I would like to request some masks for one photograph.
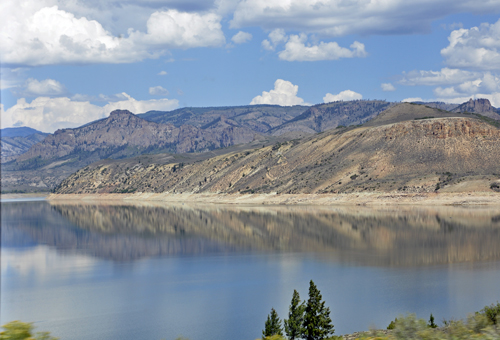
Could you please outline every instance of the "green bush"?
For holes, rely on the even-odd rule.
[[[500,322],[500,303],[497,302],[497,305],[493,304],[489,306],[485,306],[479,313],[485,315],[488,319],[491,324],[496,325]]]
[[[396,317],[395,320],[391,321],[389,325],[387,327],[388,330],[392,330],[395,329],[396,323],[398,320]]]
[[[12,321],[2,326],[3,330],[0,334],[0,340],[56,340],[59,338],[52,337],[49,332],[37,332],[33,337],[33,327],[32,323],[27,323],[19,321]]]

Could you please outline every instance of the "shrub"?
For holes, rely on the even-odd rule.
[[[49,332],[37,332],[33,338],[33,327],[32,323],[27,323],[19,321],[13,321],[1,326],[5,330],[0,333],[0,340],[58,340],[58,338],[52,337]]]
[[[496,325],[499,323],[500,319],[500,303],[497,302],[497,305],[493,304],[489,306],[485,306],[479,313],[485,315],[488,319],[491,324]]]
[[[387,327],[388,330],[392,330],[395,329],[396,324],[398,320],[396,317],[395,320],[391,321],[389,325]]]
[[[422,319],[417,319],[416,314],[410,314],[405,317],[399,317],[396,323],[393,334],[394,338],[398,340],[411,340],[413,339],[418,340],[422,339],[420,338],[419,333],[427,329],[427,323]]]

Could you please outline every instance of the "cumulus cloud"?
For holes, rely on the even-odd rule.
[[[141,113],[153,110],[171,110],[178,107],[178,101],[170,99],[149,100],[141,101],[135,99],[131,97],[126,93],[122,93],[124,100],[114,102],[110,102],[103,106],[94,105],[87,101],[78,101],[65,97],[52,98],[48,97],[39,97],[29,102],[24,98],[19,99],[15,105],[5,111],[2,105],[1,112],[2,127],[21,126],[28,126],[46,132],[52,132],[57,129],[64,128],[76,127],[97,119],[105,118],[110,112],[116,109],[126,109],[136,113]]]
[[[88,20],[84,17],[78,19],[72,14],[61,10],[56,6],[42,8],[33,13],[18,14],[2,23],[0,27],[0,56],[4,63],[11,64],[21,64],[35,66],[61,63],[130,62],[153,56],[143,49],[134,49],[131,41],[113,36],[103,28],[101,24],[93,20]]]
[[[382,83],[381,86],[382,91],[387,92],[395,91],[396,89],[392,83]]]
[[[238,33],[234,35],[231,39],[235,44],[240,44],[245,43],[251,40],[253,36],[249,33],[241,31],[238,32]]]
[[[153,87],[150,87],[149,89],[149,93],[150,95],[163,96],[167,96],[169,93],[169,91],[161,86],[157,86]]]
[[[306,45],[307,39],[307,35],[303,34],[298,35],[291,35],[285,45],[285,49],[278,54],[280,59],[288,61],[309,61],[332,60],[336,60],[343,58],[364,57],[367,55],[364,44],[360,43],[356,41],[350,45],[350,49],[341,47],[335,42],[321,42],[318,44],[313,45],[309,44]]]
[[[166,71],[161,71],[158,73],[159,74],[157,75],[164,76],[168,74]]]
[[[464,0],[460,1],[446,0],[437,1],[419,0],[406,1],[390,0],[354,0],[348,1],[328,0],[241,0],[236,7],[230,24],[231,28],[258,26],[270,30],[278,28],[291,29],[302,32],[317,33],[330,36],[340,36],[352,34],[409,34],[430,32],[432,21],[456,13],[470,12],[475,13],[483,13],[498,12],[499,4],[498,0]]]
[[[413,86],[417,85],[436,86],[433,90],[435,98],[434,100],[455,103],[461,103],[472,98],[488,98],[494,106],[500,105],[500,78],[498,74],[500,66],[500,19],[494,24],[484,23],[479,26],[468,29],[460,28],[451,32],[449,38],[449,45],[441,50],[441,54],[449,66],[438,71],[413,71],[403,74],[400,84]]]
[[[461,98],[469,96],[475,96],[479,94],[484,95],[492,95],[496,93],[500,93],[500,78],[497,76],[489,72],[487,72],[479,78],[471,81],[466,81],[457,85],[443,88],[444,87],[438,87],[434,89],[434,96],[442,98],[455,98],[459,97]]]
[[[220,23],[221,17],[214,13],[205,14],[182,12],[176,10],[158,11],[151,14],[146,24],[146,32],[130,29],[126,38],[122,35],[116,36],[107,31],[98,21],[87,19],[84,15],[78,18],[72,13],[61,9],[57,6],[43,7],[32,1],[9,1],[0,12],[0,57],[5,64],[37,66],[42,65],[72,63],[125,63],[138,61],[148,58],[156,58],[163,54],[166,49],[217,46],[224,44],[225,40]]]
[[[21,92],[23,96],[31,97],[44,96],[60,96],[66,94],[67,90],[64,85],[57,81],[52,79],[47,79],[40,81],[36,79],[30,78],[26,82],[24,88]]]
[[[343,101],[358,100],[362,99],[362,95],[353,91],[349,90],[344,90],[346,91],[341,91],[340,93],[335,95],[330,93],[327,93],[323,98],[324,103],[334,102],[339,101]]]
[[[288,36],[286,34],[284,29],[276,29],[272,31],[268,34],[268,39],[263,40],[261,46],[265,49],[273,52],[278,44],[286,42],[288,40]]]
[[[180,12],[176,10],[168,10],[166,11],[158,11],[152,14],[147,22],[147,34],[137,31],[132,31],[129,38],[137,44],[145,44],[167,48],[179,48],[183,49],[197,47],[205,47],[220,46],[225,43],[225,37],[222,31],[220,22],[222,18],[218,15],[214,13],[201,14],[197,13]]]
[[[303,105],[310,105],[306,103],[305,104],[303,99],[297,96],[298,90],[298,85],[293,85],[291,82],[280,79],[277,79],[274,84],[274,89],[268,92],[263,90],[262,95],[254,97],[250,103],[250,105],[261,104],[272,104],[284,106]]]
[[[477,27],[473,27],[469,29],[460,29],[452,31],[448,39],[450,44],[445,48],[441,50],[441,55],[445,58],[445,62],[452,67],[485,70],[500,70],[500,19],[494,24],[484,23]]]

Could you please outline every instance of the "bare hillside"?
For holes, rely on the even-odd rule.
[[[498,182],[500,170],[500,130],[471,116],[421,119],[390,123],[394,117],[413,117],[410,104],[403,104],[382,114],[377,124],[351,129],[335,129],[316,135],[305,140],[280,143],[271,146],[217,156],[204,161],[189,163],[175,163],[163,165],[138,163],[124,167],[120,161],[107,161],[99,162],[79,171],[61,183],[56,192],[65,193],[155,192],[190,192],[265,193],[269,192],[288,193],[330,193],[364,191],[384,191],[427,192],[438,190],[478,190],[497,190],[493,184]],[[386,119],[390,122],[382,125],[382,119]]]

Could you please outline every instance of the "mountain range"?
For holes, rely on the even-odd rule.
[[[27,127],[18,127],[16,128],[5,128],[0,130],[1,154],[2,163],[10,161],[14,159],[18,156],[28,151],[30,147],[44,140],[49,134]]]
[[[412,105],[373,100],[360,100],[315,105],[310,107],[304,106],[283,107],[274,105],[258,105],[235,107],[201,108],[184,108],[167,112],[152,111],[144,114],[135,115],[125,110],[113,111],[108,118],[89,123],[79,128],[59,130],[46,136],[38,134],[12,137],[2,135],[2,192],[49,190],[57,185],[72,173],[96,162],[107,159],[122,159],[125,165],[139,160],[161,164],[199,162],[211,157],[258,147],[274,147],[278,143],[290,142],[297,143],[314,138],[315,134],[327,131],[335,134],[363,123],[367,126],[381,123],[381,112],[387,112],[396,107],[405,107],[402,114],[410,109]],[[415,106],[429,111],[428,115],[443,117],[455,117],[458,111],[476,112],[483,111],[481,118],[495,125],[500,118],[488,100],[475,100],[453,107],[446,107],[452,111],[441,110],[440,103],[428,103],[427,107],[420,105]],[[10,138],[34,138],[29,136],[39,136],[37,141],[17,156],[4,156],[4,147]],[[410,119],[416,118],[414,112],[409,114]]]
[[[307,137],[246,150],[226,153],[203,160],[176,162],[161,164],[153,160],[146,162],[140,159],[116,160],[103,160],[76,172],[61,183],[56,189],[56,193],[118,193],[122,192],[219,193],[262,193],[313,194],[382,191],[421,192],[477,190],[481,191],[498,190],[493,184],[500,182],[499,166],[500,152],[500,129],[484,121],[486,117],[467,114],[450,112],[419,105],[403,103],[389,108],[364,125],[332,129]]]

